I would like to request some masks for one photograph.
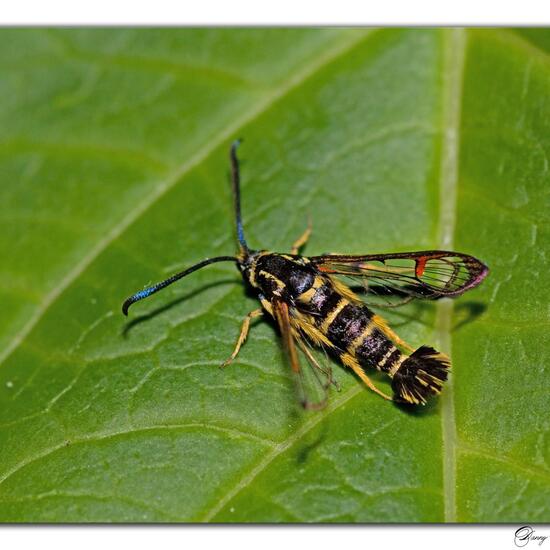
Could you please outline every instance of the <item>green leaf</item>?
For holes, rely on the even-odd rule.
[[[550,520],[548,275],[549,219],[550,32],[546,30],[374,29],[165,29],[11,30],[0,30],[1,233],[0,412],[0,521],[137,521],[542,522]],[[332,366],[341,387],[321,413],[300,411],[275,327],[266,320],[256,321],[238,360],[223,371],[217,367],[230,354],[243,316],[257,305],[231,264],[215,264],[134,307],[128,320],[119,311],[128,294],[204,258],[236,251],[226,150],[234,137],[243,137],[243,212],[250,246],[286,251],[312,217],[314,232],[305,252],[384,252],[445,247],[477,255],[492,269],[484,285],[452,303],[416,303],[383,315],[411,345],[435,344],[453,355],[453,375],[440,400],[414,412],[382,401],[336,362]]]

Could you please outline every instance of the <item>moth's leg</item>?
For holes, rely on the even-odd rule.
[[[301,339],[297,340],[299,346],[309,361],[312,367],[316,369],[322,373],[326,377],[327,383],[323,384],[320,380],[320,382],[324,389],[326,389],[332,384],[339,392],[341,389],[339,383],[333,379],[332,374],[332,369],[329,367],[325,368],[321,366]]]
[[[363,370],[359,369],[353,369],[354,371],[361,379],[367,386],[368,388],[385,399],[391,401],[394,399],[380,390],[376,387],[369,377],[365,374]]]
[[[394,401],[392,397],[386,394],[377,388],[361,367],[354,358],[347,354],[344,354],[341,358],[342,362],[347,366],[352,369],[359,378],[364,382],[367,387],[385,399],[390,401]]]
[[[230,364],[236,357],[238,354],[247,337],[249,331],[251,318],[252,319],[259,316],[263,314],[263,310],[260,308],[254,310],[247,314],[243,321],[240,333],[238,338],[234,349],[230,357],[221,364],[220,368],[223,368]]]
[[[307,242],[310,236],[312,231],[312,227],[311,218],[308,218],[308,224],[306,230],[302,234],[293,244],[291,250],[291,254],[298,254],[301,247],[303,247]]]

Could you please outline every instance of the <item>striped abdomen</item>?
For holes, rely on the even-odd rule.
[[[362,365],[375,368],[393,375],[392,367],[398,367],[402,354],[386,336],[382,331],[376,316],[366,306],[355,300],[348,290],[340,288],[330,278],[317,275],[312,286],[298,297],[297,302],[298,307],[305,313],[310,313],[317,329],[325,335],[341,357],[344,363],[348,362],[352,358]]]
[[[292,308],[291,320],[296,331],[309,337],[312,342],[330,349],[372,389],[380,394],[364,372],[364,367],[372,367],[387,373],[392,379],[392,387],[396,400],[416,404],[423,404],[429,396],[440,392],[450,366],[448,358],[430,347],[422,346],[409,355],[403,355],[393,343],[409,348],[385,323],[381,318],[371,312],[354,294],[348,287],[313,268],[309,259],[297,256],[264,252],[258,252],[242,272],[252,286],[258,289],[262,305],[273,316],[272,300],[282,300]]]

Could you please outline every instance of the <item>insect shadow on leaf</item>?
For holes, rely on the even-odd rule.
[[[485,303],[474,301],[459,302],[455,308],[455,316],[457,317],[457,321],[451,330],[457,331],[474,321],[486,311],[487,307]]]
[[[192,298],[206,292],[211,289],[226,285],[235,283],[235,279],[229,279],[229,278],[211,282],[171,301],[147,313],[128,321],[123,327],[121,334],[125,339],[129,337],[131,332],[135,327],[160,315],[187,301]]]

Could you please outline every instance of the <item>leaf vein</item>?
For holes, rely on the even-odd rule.
[[[364,390],[363,385],[357,384],[329,405],[323,413],[320,412],[305,423],[287,439],[277,445],[228,491],[203,517],[202,522],[208,522],[213,519],[220,510],[232,499],[239,493],[251,484],[258,475],[263,471],[280,455],[301,439],[305,435],[329,415],[338,409]]]
[[[215,135],[207,146],[201,148],[174,171],[170,177],[162,181],[147,195],[143,201],[130,211],[116,224],[105,235],[61,280],[51,291],[46,294],[42,302],[35,310],[27,322],[16,334],[12,340],[0,353],[0,366],[7,359],[26,337],[40,320],[51,306],[63,293],[93,262],[109,245],[117,239],[154,204],[181,180],[183,176],[200,163],[225,141],[231,139],[239,129],[253,121],[291,91],[298,87],[322,68],[339,57],[344,55],[371,35],[373,31],[368,31],[363,35],[353,35],[353,39],[349,38],[344,42],[326,51],[304,69],[298,71],[289,77],[282,85],[263,97],[247,112],[233,124],[220,131]]]
[[[136,428],[135,427],[125,430],[103,433],[98,433],[74,439],[70,441],[71,446],[81,444],[105,440],[113,438],[149,432],[169,430],[208,429],[210,430],[221,432],[236,438],[245,438],[270,447],[277,445],[274,441],[246,432],[233,428],[223,427],[208,423],[186,423],[182,424],[176,424],[156,425]],[[53,446],[35,455],[20,462],[0,477],[0,485],[26,466],[45,458],[57,451],[67,447],[67,440],[61,443]]]

